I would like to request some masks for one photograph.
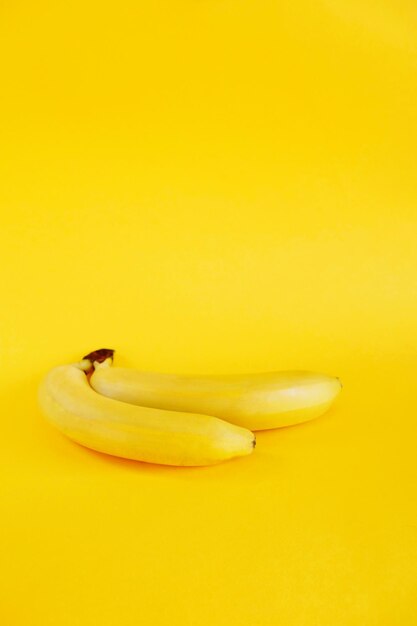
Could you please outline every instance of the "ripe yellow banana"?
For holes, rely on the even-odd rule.
[[[84,359],[81,363],[56,367],[47,374],[39,389],[39,399],[42,411],[51,423],[71,439],[89,448],[120,457],[161,464],[191,466],[209,465],[235,457],[247,455],[252,452],[255,444],[255,437],[250,431],[233,425],[211,416],[168,411],[131,405],[104,397],[91,388],[86,373],[91,367],[91,361]]]
[[[251,430],[264,430],[297,424],[320,416],[329,408],[341,390],[341,384],[338,378],[303,371],[224,376],[181,376],[139,371],[132,369],[111,366],[113,351],[103,350],[92,354],[96,356],[95,369],[90,380],[91,386],[101,394],[127,403],[169,410],[199,412],[215,416]]]

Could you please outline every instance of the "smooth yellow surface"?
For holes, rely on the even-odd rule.
[[[2,304],[0,309],[1,399],[0,621],[3,626],[163,626],[415,626],[417,618],[417,359],[417,34],[415,2],[408,0],[340,0],[264,2],[205,0],[166,2],[17,2],[0,4],[0,235]],[[157,371],[223,373],[305,368],[340,376],[345,386],[336,407],[321,420],[283,431],[259,433],[255,455],[215,467],[200,469],[163,468],[109,458],[71,443],[43,421],[36,404],[36,387],[47,369],[103,346],[117,349],[118,364]]]

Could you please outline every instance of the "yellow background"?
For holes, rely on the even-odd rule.
[[[0,311],[1,397],[0,621],[3,626],[131,626],[139,624],[179,626],[414,626],[417,622],[416,358],[417,342],[417,11],[413,0],[286,0],[282,1],[190,0],[148,2],[10,1],[0,3],[0,233],[2,306]],[[71,443],[45,423],[36,405],[36,387],[47,369],[101,347],[115,347],[119,364],[170,372],[242,372],[302,368],[339,375],[345,384],[342,396],[328,416],[304,426],[260,434],[254,456],[216,467],[197,469],[165,468],[108,458]]]

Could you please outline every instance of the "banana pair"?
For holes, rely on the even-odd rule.
[[[188,466],[210,465],[235,457],[248,455],[253,451],[256,441],[253,431],[293,425],[318,417],[329,408],[341,390],[341,384],[338,378],[307,372],[288,372],[225,376],[179,376],[146,372],[112,366],[113,351],[103,349],[91,353],[78,363],[56,367],[49,372],[40,386],[39,395],[40,406],[47,419],[69,438],[89,448],[120,457],[167,465]]]

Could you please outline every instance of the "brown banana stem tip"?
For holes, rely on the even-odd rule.
[[[100,363],[104,362],[107,358],[111,358],[112,360],[115,351],[111,349],[99,349],[97,350],[92,352],[83,357],[83,359],[91,361],[91,363],[97,362]]]

